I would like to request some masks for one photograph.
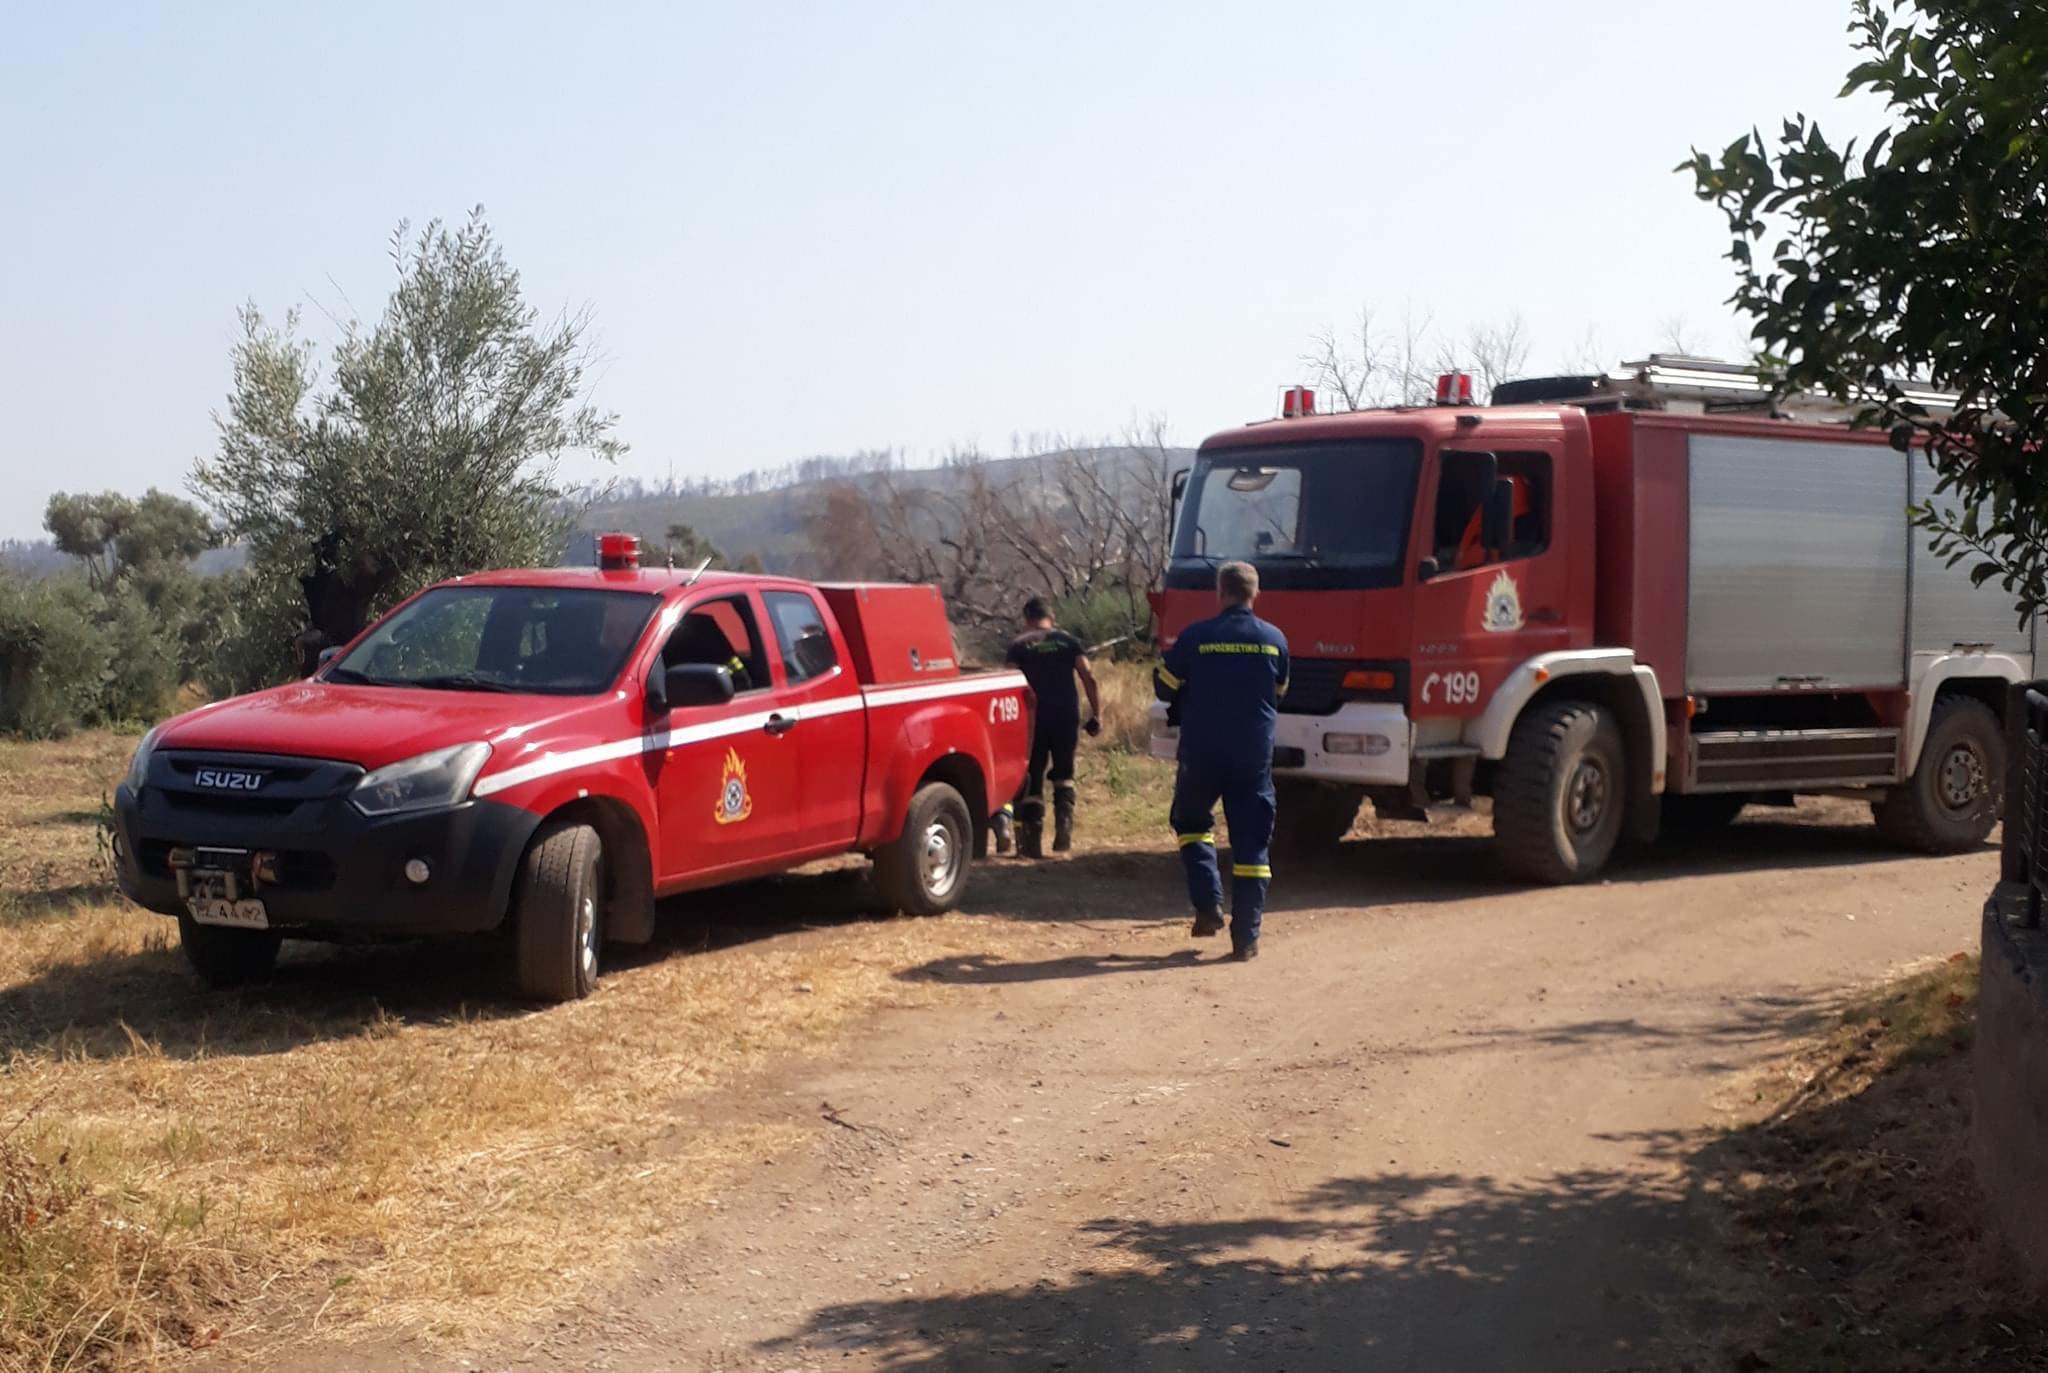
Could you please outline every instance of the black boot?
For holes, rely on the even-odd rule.
[[[1019,820],[1017,827],[1017,847],[1019,856],[1026,859],[1040,859],[1044,858],[1042,824],[1035,820]]]
[[[1061,853],[1069,851],[1072,845],[1075,804],[1075,792],[1069,783],[1056,788],[1054,800],[1055,818],[1054,851]]]
[[[991,827],[993,848],[998,855],[1008,855],[1014,847],[1013,820],[1009,809],[997,813],[993,819]]]
[[[1213,908],[1205,908],[1197,911],[1191,931],[1192,937],[1201,938],[1211,937],[1223,931],[1227,925],[1220,910]]]

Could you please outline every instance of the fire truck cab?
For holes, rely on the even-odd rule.
[[[1653,839],[1662,826],[1726,823],[1748,803],[1789,803],[1796,793],[1852,790],[1871,799],[1884,832],[1911,847],[1942,852],[1981,843],[1998,817],[2005,685],[2031,674],[2034,636],[2000,595],[1930,555],[1907,510],[1932,496],[1932,468],[1814,404],[1775,404],[1739,366],[1657,356],[1610,375],[1505,383],[1488,406],[1472,405],[1469,378],[1445,377],[1437,405],[1315,415],[1311,393],[1290,388],[1280,418],[1210,437],[1182,487],[1169,565],[1155,603],[1161,644],[1214,609],[1214,568],[1227,559],[1252,562],[1262,578],[1259,612],[1289,635],[1294,667],[1275,742],[1280,847],[1302,853],[1336,844],[1368,797],[1381,813],[1412,819],[1489,794],[1503,860],[1536,881],[1579,881],[1599,873],[1624,836]],[[1152,751],[1171,758],[1178,742],[1156,712]]]

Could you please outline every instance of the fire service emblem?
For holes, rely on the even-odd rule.
[[[1517,584],[1507,572],[1502,571],[1489,586],[1481,625],[1486,632],[1510,632],[1521,629],[1525,622]]]
[[[751,815],[751,798],[747,789],[746,769],[736,750],[729,748],[724,765],[718,801],[714,813],[715,821],[722,825],[745,821]]]

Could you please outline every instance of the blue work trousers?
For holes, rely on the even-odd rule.
[[[1275,794],[1269,766],[1206,763],[1184,758],[1179,762],[1170,816],[1187,876],[1191,901],[1197,910],[1222,908],[1222,890],[1215,845],[1213,810],[1219,799],[1224,809],[1232,850],[1231,933],[1233,946],[1241,948],[1258,940],[1270,879],[1269,850],[1275,822]]]

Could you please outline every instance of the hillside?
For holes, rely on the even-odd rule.
[[[963,467],[950,465],[926,468],[869,470],[754,490],[627,490],[593,502],[581,520],[581,531],[565,553],[565,563],[589,562],[594,556],[594,535],[602,530],[639,533],[653,557],[658,556],[672,524],[686,524],[708,539],[732,562],[753,553],[769,570],[804,574],[810,571],[806,522],[818,509],[822,492],[842,483],[871,488],[885,481],[910,489],[945,487],[963,480]],[[1158,450],[1105,446],[1086,451],[1097,462],[1129,471],[1158,459]],[[1021,477],[1042,455],[987,460],[977,465],[995,485],[1004,485]],[[1192,449],[1167,449],[1164,457],[1176,469],[1192,463]]]

